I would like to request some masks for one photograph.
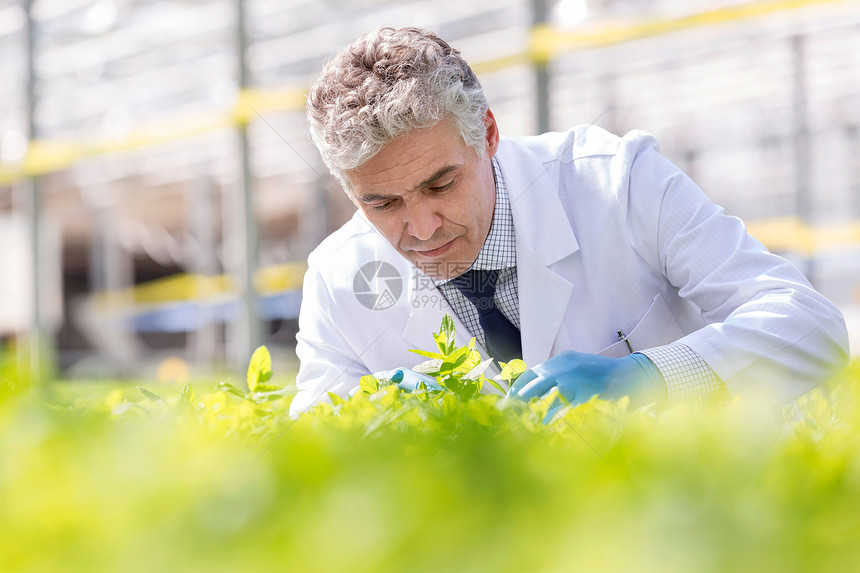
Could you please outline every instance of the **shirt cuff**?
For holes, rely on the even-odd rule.
[[[728,392],[723,382],[701,357],[685,344],[677,343],[638,351],[647,356],[658,368],[666,383],[666,399],[669,404],[685,401],[719,399],[728,397]]]

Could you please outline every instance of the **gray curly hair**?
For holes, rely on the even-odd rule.
[[[311,136],[328,168],[349,192],[345,172],[361,166],[395,138],[410,131],[430,128],[443,118],[451,118],[467,146],[473,147],[480,157],[484,157],[486,128],[484,118],[488,104],[477,77],[458,51],[433,33],[417,28],[381,28],[362,36],[344,49],[325,65],[320,76],[309,92],[306,107]]]

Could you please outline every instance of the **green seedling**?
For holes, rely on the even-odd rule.
[[[273,377],[271,354],[266,346],[260,346],[254,352],[249,362],[246,379],[249,392],[244,392],[231,384],[222,381],[217,385],[218,389],[257,404],[280,399],[289,394],[282,387],[266,383]]]

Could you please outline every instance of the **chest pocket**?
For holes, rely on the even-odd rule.
[[[635,351],[673,343],[685,335],[661,295],[657,294],[642,318],[631,331],[626,333],[627,342],[621,340],[601,350],[598,354],[611,357],[622,357],[631,353],[630,348]],[[630,342],[630,347],[626,343]]]

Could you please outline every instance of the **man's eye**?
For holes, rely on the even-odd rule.
[[[382,204],[372,206],[375,211],[379,211],[383,212],[389,210],[392,203],[393,202],[389,201]]]
[[[442,186],[430,187],[429,190],[435,192],[441,192],[446,191],[452,188],[455,184],[455,180],[453,180],[448,183]]]

